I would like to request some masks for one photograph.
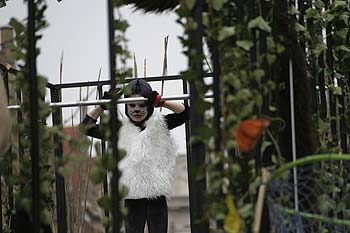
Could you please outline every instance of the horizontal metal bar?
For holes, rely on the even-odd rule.
[[[73,88],[91,86],[106,85],[110,85],[111,80],[106,80],[102,81],[90,81],[82,82],[68,83],[58,84],[54,84],[56,88]],[[157,76],[141,78],[149,82],[160,81],[182,80],[181,79],[181,75],[171,75],[167,76]],[[211,73],[206,73],[202,76],[205,77],[211,77],[214,75]],[[125,81],[125,83],[129,83],[131,81],[135,79],[133,78],[126,78]]]
[[[73,88],[91,86],[106,85],[110,85],[111,80],[106,80],[102,81],[96,81],[76,82],[72,83],[54,84],[47,82],[47,83],[46,87],[51,88]],[[142,78],[149,82],[160,81],[166,81],[179,80],[181,79],[181,75],[171,75],[167,76],[154,76]],[[4,71],[6,71],[16,76],[19,71],[13,68],[7,69],[7,68],[4,64],[0,63],[0,68]],[[206,73],[202,76],[205,77],[211,77],[214,75],[211,73]],[[124,83],[128,83],[134,79],[135,78],[126,78]]]
[[[101,99],[99,100],[78,101],[74,102],[62,102],[50,103],[49,107],[54,108],[70,107],[83,106],[96,105],[101,104],[105,104],[111,102],[111,100],[107,99]],[[117,103],[119,104],[126,103],[138,102],[147,101],[147,99],[143,97],[134,97],[130,98],[124,98],[118,99]],[[165,101],[174,100],[183,100],[188,99],[190,98],[189,94],[184,94],[182,95],[164,96],[163,95],[161,100]],[[8,106],[8,109],[19,109],[21,105],[10,105],[12,106]],[[213,98],[213,94],[207,94],[206,93],[205,98]]]
[[[7,66],[1,63],[0,64],[0,68],[4,73],[7,72],[14,75],[18,75],[17,74],[19,71],[13,68],[9,68],[8,70]],[[48,81],[46,87],[49,88],[55,88],[55,85],[49,82]]]

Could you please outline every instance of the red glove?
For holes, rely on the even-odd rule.
[[[155,107],[162,107],[164,103],[164,101],[161,101],[161,97],[163,96],[159,95],[157,91],[152,91],[152,93],[150,93],[147,97],[148,101],[147,99],[147,105],[149,105]]]

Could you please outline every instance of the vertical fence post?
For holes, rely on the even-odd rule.
[[[332,22],[328,22],[327,26],[326,27],[326,46],[327,44],[326,61],[327,67],[330,72],[330,79],[326,81],[329,87],[329,84],[334,85],[335,79],[334,66],[333,51]],[[336,102],[336,97],[332,91],[332,90],[328,89],[329,101],[330,120],[331,128],[331,138],[334,143],[337,139],[337,126],[335,118],[337,113],[336,112],[336,107],[337,109]],[[330,2],[326,2],[325,7],[327,8],[330,3],[331,5],[331,0]]]
[[[57,233],[66,233],[67,231],[66,207],[66,203],[65,182],[64,177],[58,172],[58,167],[55,168],[56,187],[56,191],[57,225]],[[59,136],[55,133],[53,140],[56,146],[54,150],[54,156],[59,159],[62,159],[63,155],[63,146]],[[57,126],[61,128],[62,126],[62,112],[60,108],[55,108],[52,113],[52,118],[53,126]],[[60,89],[55,87],[50,87],[51,97],[51,102],[60,102]]]
[[[35,0],[28,0],[28,36],[27,63],[27,67],[29,76],[30,96],[30,129],[31,145],[30,150],[32,166],[32,210],[33,228],[34,232],[40,232],[40,173],[39,162],[40,157],[38,121],[38,87],[37,83],[36,60],[36,48],[35,25]]]
[[[209,227],[207,223],[201,221],[203,217],[203,208],[204,196],[206,189],[206,185],[205,170],[203,178],[197,178],[193,179],[192,188],[193,192],[191,193],[192,197],[189,199],[192,201],[191,206],[191,233],[209,233]],[[203,54],[203,46],[202,42],[203,36],[202,13],[204,2],[203,0],[198,0],[192,12],[192,16],[197,24],[195,31],[190,33],[190,39],[194,41],[196,52],[201,55]],[[190,103],[191,107],[190,111],[191,127],[191,137],[197,135],[197,129],[202,125],[204,120],[203,116],[199,116],[195,109],[196,103],[199,98],[199,94],[194,82],[190,82]],[[197,142],[191,144],[192,150],[192,159],[191,157],[192,165],[194,170],[203,169],[204,164],[205,160],[205,144]],[[195,61],[191,59],[189,62],[189,66],[195,71],[197,75],[196,79],[202,79],[203,72],[202,61]]]
[[[193,184],[192,165],[192,155],[190,138],[191,134],[190,127],[190,123],[186,121],[185,126],[186,146],[187,167],[188,177],[189,200],[189,207],[190,211],[191,211],[193,207],[192,205],[194,201],[195,196],[193,194],[194,190],[193,189]],[[188,88],[186,80],[183,80],[183,92],[184,94],[188,94]],[[184,101],[185,105],[188,106],[189,102],[187,99],[185,100]],[[192,214],[190,214],[190,222],[191,224],[194,220],[192,218]]]
[[[0,220],[0,233],[3,233],[3,216],[2,199],[2,177],[0,177],[0,215],[1,213]],[[3,76],[4,81],[4,85],[7,93],[8,102],[9,101],[9,97],[8,82],[8,73],[5,69],[2,71],[4,74],[4,78]],[[3,81],[1,80],[0,80],[1,83]]]
[[[103,182],[103,193],[106,197],[108,194],[108,182],[107,175],[106,175]],[[101,140],[101,152],[102,156],[106,156],[106,145],[104,140]],[[103,86],[99,85],[98,86],[99,99],[101,99],[103,94],[102,93],[102,87]],[[109,217],[109,212],[108,210],[104,210],[105,217]],[[109,228],[108,229],[108,225],[106,225],[105,232],[108,232]]]
[[[114,44],[114,33],[115,33],[113,25],[114,23],[114,7],[113,0],[108,0],[108,28],[109,36],[108,34],[109,42],[109,58],[110,66],[109,68],[111,84],[111,90],[113,94],[115,92],[116,80],[116,60]],[[119,178],[118,165],[112,171],[111,185],[112,197],[112,219],[113,223],[112,232],[115,233],[119,233],[121,226],[120,201],[119,192]],[[119,158],[118,147],[118,128],[117,123],[118,119],[117,112],[115,107],[117,103],[116,102],[116,98],[114,95],[111,102],[112,104],[110,111],[111,141],[112,152],[114,159],[118,162]]]

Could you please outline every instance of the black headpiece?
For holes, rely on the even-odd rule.
[[[128,84],[127,89],[127,93],[124,97],[128,97],[134,94],[139,94],[144,97],[147,98],[148,98],[148,96],[152,94],[152,89],[151,87],[145,80],[141,79],[134,79]],[[153,105],[149,104],[147,106],[148,113],[146,118],[141,122],[136,122],[132,121],[132,120],[128,114],[127,108],[127,104],[125,107],[125,112],[126,114],[133,123],[137,125],[140,125],[150,117],[153,113],[154,109]]]

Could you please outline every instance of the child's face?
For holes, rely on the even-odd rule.
[[[135,122],[140,122],[144,120],[147,116],[148,112],[146,103],[139,102],[137,103],[131,103],[127,104],[127,112],[130,118]],[[134,94],[129,97],[142,97],[142,96],[138,94]]]

